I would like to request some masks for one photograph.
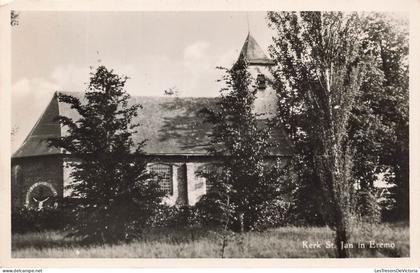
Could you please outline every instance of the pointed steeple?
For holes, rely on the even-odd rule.
[[[274,65],[274,62],[266,56],[262,49],[248,31],[248,34],[243,46],[241,50],[239,58],[244,58],[248,63],[248,65],[260,65],[269,66]]]

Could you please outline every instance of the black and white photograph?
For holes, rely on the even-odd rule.
[[[223,259],[246,258],[298,258],[409,258],[414,245],[410,245],[410,211],[409,116],[409,51],[410,17],[408,12],[392,11],[269,10],[115,11],[87,10],[35,10],[15,9],[10,11],[11,51],[11,95],[10,214],[11,258],[214,258]]]

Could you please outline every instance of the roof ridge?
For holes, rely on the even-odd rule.
[[[219,97],[217,96],[192,96],[170,96],[160,95],[162,96],[156,95],[135,95],[128,93],[129,94],[131,98],[152,98],[177,99],[175,98],[182,99],[216,99]],[[54,95],[55,94],[56,95],[60,93],[65,94],[76,94],[81,95],[85,93],[86,92],[80,91],[55,91]]]

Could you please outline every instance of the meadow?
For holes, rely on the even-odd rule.
[[[241,234],[226,234],[222,236],[220,232],[195,228],[173,229],[156,229],[145,233],[140,239],[127,243],[92,245],[85,245],[73,238],[65,237],[65,233],[54,231],[36,232],[12,235],[12,257],[17,258],[222,258],[330,258],[335,257],[335,249],[330,247],[334,238],[334,233],[329,227],[303,227],[288,226],[267,230],[263,232],[248,232]],[[349,248],[351,257],[409,257],[409,225],[401,224],[361,225],[352,227]],[[372,247],[371,242],[375,242],[375,248]],[[383,242],[387,245],[379,245]],[[361,248],[363,242],[365,247]]]

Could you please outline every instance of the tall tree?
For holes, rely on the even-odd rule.
[[[241,59],[230,70],[226,69],[225,82],[227,86],[220,91],[220,98],[217,107],[203,111],[207,116],[207,121],[213,125],[213,132],[210,152],[222,161],[211,165],[219,171],[209,172],[205,175],[212,185],[210,192],[204,196],[196,207],[203,208],[208,208],[207,215],[212,215],[219,221],[235,230],[246,230],[255,229],[263,219],[267,206],[271,206],[281,192],[280,181],[278,173],[279,169],[275,160],[268,162],[269,149],[271,148],[271,127],[266,125],[265,121],[257,119],[258,115],[253,112],[254,103],[257,90],[253,85],[251,76],[248,72],[245,60]]]
[[[379,205],[376,201],[374,183],[378,179],[378,175],[386,173],[385,180],[391,185],[395,185],[391,188],[395,201],[389,199],[396,206],[381,207],[386,220],[407,220],[409,215],[408,162],[408,40],[407,22],[401,17],[397,17],[393,14],[375,13],[364,13],[361,17],[362,23],[359,30],[361,44],[359,52],[360,57],[366,59],[366,74],[350,116],[348,128],[348,137],[356,159],[353,168],[354,178],[358,188],[355,194],[357,212],[365,219],[379,218],[378,209]],[[322,200],[317,199],[313,193],[318,191],[318,181],[312,177],[313,167],[311,161],[312,148],[305,130],[312,122],[303,103],[304,94],[290,90],[280,93],[281,105],[279,115],[284,121],[300,157],[294,160],[295,171],[298,175],[298,184],[295,191],[294,214],[298,214],[310,223],[319,223],[320,218],[313,218],[321,210]],[[301,202],[303,195],[305,200],[310,199],[318,206],[311,206],[309,210],[305,202]],[[283,75],[278,73],[276,78],[280,79]],[[283,88],[279,83],[277,90]]]
[[[394,186],[392,190],[396,199],[393,220],[408,220],[409,212],[409,139],[408,92],[409,88],[408,81],[408,25],[405,20],[392,14],[376,13],[366,13],[363,19],[363,51],[372,56],[366,79],[357,98],[358,103],[354,107],[350,123],[350,137],[356,151],[356,155],[360,160],[356,161],[354,170],[361,189],[366,192],[372,191],[373,182],[379,173],[387,172],[386,181]]]
[[[360,19],[356,13],[345,14],[338,12],[283,12],[279,13],[269,12],[269,17],[271,24],[277,31],[277,35],[274,39],[273,53],[278,63],[276,74],[278,80],[277,85],[282,112],[286,112],[284,116],[280,113],[280,117],[287,126],[290,136],[302,150],[308,165],[311,165],[322,188],[325,199],[324,205],[327,212],[327,221],[336,231],[336,248],[338,257],[348,257],[348,250],[342,247],[342,243],[346,243],[349,239],[348,228],[348,222],[351,213],[352,175],[352,151],[347,132],[349,118],[365,74],[365,61],[360,55]],[[305,120],[296,122],[290,121],[296,118]]]
[[[80,119],[74,120],[65,116],[59,116],[59,122],[68,129],[68,135],[51,140],[51,144],[62,148],[72,156],[72,160],[69,164],[73,169],[71,175],[72,181],[70,185],[71,195],[75,203],[73,210],[75,220],[71,227],[72,235],[79,236],[88,241],[99,242],[110,242],[134,238],[152,215],[163,197],[163,193],[156,182],[146,170],[146,162],[142,148],[146,142],[134,143],[132,136],[140,125],[133,122],[133,118],[137,116],[141,105],[135,104],[129,105],[129,95],[124,88],[127,78],[118,75],[104,66],[100,66],[91,74],[90,81],[83,100],[69,95],[60,95],[59,100],[70,105],[80,115]]]

